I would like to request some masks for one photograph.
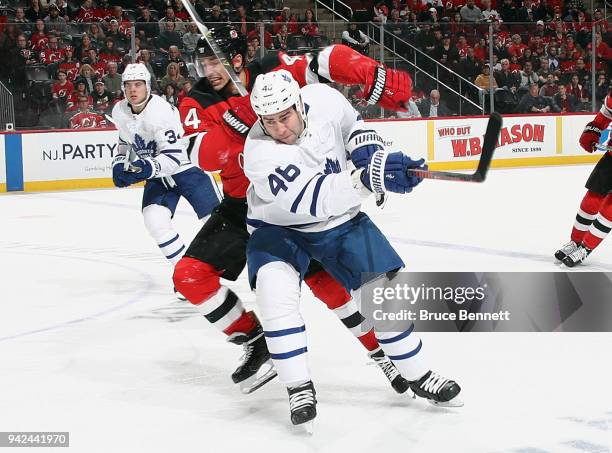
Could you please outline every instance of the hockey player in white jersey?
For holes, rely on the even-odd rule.
[[[182,140],[183,130],[178,110],[160,97],[151,93],[150,73],[143,64],[128,64],[122,75],[122,89],[126,98],[115,105],[112,112],[112,118],[119,131],[118,155],[114,158],[112,170],[114,184],[118,187],[125,187],[145,180],[142,207],[145,226],[163,254],[172,265],[179,261],[185,250],[185,244],[172,226],[171,221],[181,196],[185,197],[200,219],[206,218],[220,201],[220,195],[213,178],[191,163],[187,151],[187,144]],[[126,162],[133,154],[135,158],[128,166]]]
[[[257,77],[250,101],[260,119],[251,130],[245,145],[244,162],[245,173],[251,182],[247,195],[249,208],[247,222],[253,231],[247,247],[247,256],[250,285],[256,288],[256,297],[268,347],[280,380],[288,389],[292,424],[310,422],[316,415],[316,397],[307,362],[306,329],[299,310],[300,282],[311,259],[315,259],[359,301],[362,273],[376,274],[381,278],[402,268],[403,262],[384,236],[360,208],[362,201],[373,193],[383,194],[387,192],[408,193],[421,182],[420,178],[407,175],[406,169],[423,168],[424,160],[414,161],[400,152],[386,153],[382,139],[375,132],[367,129],[360,116],[340,93],[323,84],[309,85],[301,89],[288,72],[282,70]],[[385,352],[408,381],[414,393],[436,404],[460,405],[455,398],[460,391],[458,383],[433,372],[426,366],[421,342],[412,327],[404,332],[376,332],[377,338]],[[350,171],[349,159],[357,168]]]

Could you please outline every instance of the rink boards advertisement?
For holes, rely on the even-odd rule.
[[[6,132],[0,138],[0,191],[37,191],[112,187],[111,172],[111,161],[116,152],[117,131],[105,129],[86,131],[58,130],[50,131]],[[513,167],[575,164],[596,162],[601,157],[599,153],[589,154],[584,152],[577,143],[585,124],[593,118],[593,113],[583,114],[526,116],[522,115],[505,115],[498,145],[491,167]],[[481,152],[482,141],[488,117],[456,117],[436,119],[390,120],[373,120],[368,123],[381,134],[389,151],[402,151],[414,158],[426,157],[431,170],[466,170],[475,168]]]

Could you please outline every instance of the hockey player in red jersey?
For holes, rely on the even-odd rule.
[[[231,342],[242,344],[245,349],[245,361],[232,376],[235,383],[243,382],[242,387],[264,385],[253,377],[261,366],[270,359],[259,320],[250,312],[246,312],[240,300],[229,288],[221,286],[220,279],[236,280],[244,268],[246,244],[249,236],[246,227],[246,190],[249,184],[241,166],[241,155],[247,134],[257,118],[252,110],[248,96],[240,97],[228,74],[205,41],[201,39],[196,50],[199,71],[204,75],[180,104],[179,109],[187,137],[191,136],[191,159],[206,171],[220,171],[225,198],[192,242],[184,257],[176,264],[173,278],[176,289],[201,311],[206,318],[226,334]],[[411,79],[407,73],[388,69],[345,46],[338,45],[305,55],[293,56],[278,52],[244,68],[246,42],[231,26],[213,31],[214,39],[230,59],[244,86],[250,90],[258,74],[283,68],[291,72],[299,84],[330,82],[364,86],[362,96],[370,103],[396,110],[405,110],[405,103],[411,96]],[[305,279],[315,296],[323,301],[368,350],[371,358],[379,365],[398,393],[408,390],[408,384],[380,348],[370,327],[347,292],[317,263],[313,263]],[[365,153],[378,149],[383,143],[365,139],[362,148]]]
[[[584,261],[589,254],[598,246],[612,229],[612,156],[612,138],[607,145],[607,151],[598,162],[587,181],[585,186],[587,191],[581,203],[572,229],[570,241],[563,246],[555,253],[555,257],[571,268]],[[609,125],[612,120],[612,91],[605,99],[600,111],[593,120],[587,124],[579,140],[580,146],[588,152],[596,151],[602,133]]]

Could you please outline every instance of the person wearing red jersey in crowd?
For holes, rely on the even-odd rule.
[[[464,34],[460,34],[462,35],[459,35],[456,47],[460,57],[464,58],[468,56],[468,50],[470,47]]]
[[[84,64],[89,64],[94,72],[95,78],[99,79],[104,77],[107,72],[108,63],[101,61],[98,57],[97,51],[92,48],[87,51],[87,57],[83,61]]]
[[[185,23],[187,23],[191,21],[191,19],[188,13],[185,9],[181,1],[176,1],[174,7],[174,13],[176,18]],[[239,7],[241,6],[243,5],[239,5]]]
[[[61,62],[63,58],[64,50],[59,48],[58,38],[54,35],[50,35],[48,43],[48,46],[42,50],[39,54],[39,61],[47,65],[50,65]]]
[[[79,95],[77,100],[78,106],[78,111],[69,120],[69,125],[71,129],[94,128],[107,127],[107,121],[103,115],[91,110],[88,96],[83,95]]]
[[[67,99],[70,93],[72,93],[74,89],[72,82],[67,78],[67,74],[64,70],[59,70],[57,74],[57,80],[52,86],[52,98],[65,105]]]
[[[303,21],[300,24],[300,30],[302,34],[309,37],[313,37],[319,35],[319,28],[317,23],[315,19],[313,10],[309,8],[305,12]]]
[[[118,29],[121,34],[130,37],[132,23],[124,16],[124,12],[122,7],[117,5],[113,9],[113,19],[117,21],[118,25]]]
[[[85,96],[88,100],[88,104],[93,106],[93,100],[91,96],[89,96],[86,90],[86,86],[85,81],[81,79],[74,82],[75,88],[73,92],[69,94],[69,95],[66,101],[66,112],[70,112],[75,111],[78,107],[78,102],[79,96]]]
[[[287,29],[290,34],[295,34],[299,32],[299,28],[296,16],[291,13],[289,7],[285,6],[282,10],[280,15],[276,16],[273,26],[273,34],[277,35],[280,31],[282,24],[287,24]]]
[[[520,59],[523,55],[524,51],[527,47],[522,41],[520,34],[514,34],[512,37],[512,43],[508,47],[508,52],[510,56],[516,56]]]
[[[100,49],[98,56],[100,60],[105,66],[108,62],[113,61],[118,63],[122,60],[121,54],[115,47],[115,40],[111,37],[107,37],[104,42],[104,47]]]
[[[113,16],[113,9],[110,5],[108,0],[97,0],[96,2],[97,6],[94,10],[94,20],[101,21],[99,22],[105,21],[107,22],[111,20]]]
[[[264,46],[267,50],[273,48],[273,37],[271,33],[265,29],[265,26],[263,22],[257,22],[255,29],[249,32],[246,39],[250,42],[257,40],[258,44],[257,49],[261,43],[259,42],[260,36],[260,30],[264,27]]]
[[[203,76],[182,101],[179,108],[186,135],[191,137],[191,159],[206,171],[220,171],[225,197],[190,245],[184,257],[176,264],[173,279],[175,287],[233,342],[245,347],[245,362],[231,378],[236,382],[245,381],[245,375],[252,376],[270,358],[259,323],[252,313],[246,311],[240,299],[228,288],[221,285],[220,278],[235,281],[245,267],[248,235],[246,224],[246,190],[249,184],[241,165],[241,156],[246,136],[257,118],[251,107],[249,96],[239,97],[235,86],[206,42],[202,39],[197,49],[196,65]],[[280,69],[289,70],[301,86],[308,83],[329,82],[364,86],[361,96],[369,103],[396,110],[405,110],[405,104],[410,97],[412,83],[408,74],[387,68],[343,45],[330,46],[313,53],[292,57],[280,52],[267,55],[263,60],[244,67],[246,41],[232,26],[212,30],[215,41],[226,54],[247,90],[251,89],[258,74]],[[305,280],[316,296],[325,302],[360,341],[385,373],[395,390],[401,393],[407,391],[408,383],[379,348],[372,331],[347,292],[328,274],[319,267],[311,269]],[[366,140],[360,150],[366,154],[381,146],[377,141],[371,142]]]
[[[49,39],[43,19],[38,19],[35,24],[35,31],[31,34],[30,39],[30,47],[33,51],[38,52],[42,51],[43,49],[47,47]]]
[[[58,66],[58,70],[65,72],[69,81],[74,81],[79,74],[80,66],[80,62],[74,59],[73,56],[74,51],[73,47],[69,46],[63,49],[64,51],[63,59]]]
[[[98,79],[95,84],[95,88],[91,95],[93,103],[93,107],[96,111],[104,113],[110,113],[111,108],[114,106],[114,102],[115,98],[111,92],[107,90],[103,81]]]
[[[612,229],[612,153],[611,148],[612,140],[607,140],[606,144],[608,148],[593,170],[585,185],[587,191],[581,202],[570,236],[570,241],[556,251],[555,257],[566,265],[572,267],[583,262],[591,253],[606,237]],[[601,138],[602,131],[606,129],[612,121],[612,96],[609,91],[600,110],[592,121],[587,124],[579,140],[580,146],[589,153],[596,151]]]
[[[83,0],[82,4],[75,16],[74,20],[79,23],[90,23],[97,19],[94,18],[94,11],[93,4],[92,0]]]
[[[575,97],[578,103],[584,104],[588,102],[588,95],[586,90],[580,81],[578,74],[574,74],[571,76],[570,83],[566,86],[567,92]]]

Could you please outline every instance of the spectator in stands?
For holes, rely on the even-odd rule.
[[[150,10],[147,6],[141,9],[141,15],[136,19],[136,23],[135,28],[136,32],[141,38],[144,42],[148,42],[150,40],[154,38],[158,35],[160,31],[160,27],[157,21],[152,18]]]
[[[357,22],[349,22],[347,30],[343,31],[342,36],[342,43],[363,54],[367,56],[370,41],[367,35],[357,28]]]
[[[397,118],[421,118],[421,114],[417,105],[412,99],[409,99],[406,105],[406,106],[408,110],[404,112],[400,111],[396,112]]]
[[[467,0],[465,5],[460,9],[461,19],[462,17],[463,22],[471,23],[475,23],[479,22],[482,18],[482,12],[480,8],[476,6],[474,0]]]
[[[83,0],[82,4],[76,14],[74,18],[75,22],[80,23],[91,23],[94,19],[94,11],[93,4],[92,0]]]
[[[549,64],[549,70],[554,72],[555,71],[559,69],[559,61],[557,51],[557,47],[551,44],[550,44],[547,49],[547,56]]]
[[[178,106],[178,97],[176,93],[176,86],[172,83],[168,83],[164,86],[163,91],[162,98],[175,107]]]
[[[280,50],[287,51],[288,39],[289,35],[288,33],[287,24],[283,23],[280,28],[279,32],[274,38],[274,48]]]
[[[162,73],[165,73],[167,68],[168,64],[172,63],[176,63],[179,69],[179,73],[184,77],[188,77],[189,74],[187,66],[184,60],[181,55],[180,49],[176,46],[169,46],[168,53],[163,61],[162,66]]]
[[[102,46],[105,41],[106,36],[101,26],[97,23],[91,23],[88,30],[88,34],[93,42],[96,46]]]
[[[525,63],[524,69],[520,73],[520,87],[528,87],[535,83],[537,85],[538,80],[538,76],[533,70],[533,64],[529,61]]]
[[[88,50],[87,56],[82,62],[90,65],[93,70],[94,74],[94,78],[98,79],[103,78],[107,71],[107,64],[99,59],[96,50],[92,48]]]
[[[482,64],[479,60],[475,58],[474,53],[474,49],[468,46],[467,52],[467,56],[461,59],[458,66],[458,72],[464,77],[473,82],[478,75],[482,72]]]
[[[209,28],[219,27],[224,23],[228,21],[226,14],[222,12],[220,5],[213,5],[210,13],[205,19],[206,23]]]
[[[483,0],[481,1],[482,9],[482,20],[489,22],[499,18],[499,14],[496,10],[491,7],[491,0]]]
[[[500,61],[504,59],[510,59],[510,55],[507,50],[506,46],[499,35],[494,35],[494,38],[493,53],[498,56],[498,57]]]
[[[505,88],[509,89],[513,87],[516,90],[520,84],[520,80],[515,73],[511,72],[509,68],[510,63],[508,59],[505,58],[500,61],[501,67],[501,71],[494,72],[494,76],[496,80],[497,84],[499,88]]]
[[[107,68],[108,72],[102,79],[104,83],[107,90],[110,91],[114,98],[121,98],[122,94],[121,76],[118,72],[118,66],[116,62],[112,61],[107,64]]]
[[[502,19],[504,23],[512,23],[517,22],[517,10],[514,4],[513,0],[504,0],[503,5],[499,8],[499,12]]]
[[[489,48],[484,37],[480,37],[482,38],[479,38],[478,42],[474,47],[474,54],[475,58],[479,60],[481,63],[487,60],[488,60],[488,54]]]
[[[520,61],[524,68],[526,62],[531,62],[532,66],[532,68],[536,68],[540,66],[540,59],[532,53],[531,49],[527,47],[524,51],[523,54],[522,58],[520,58]]]
[[[518,61],[518,59],[516,55],[512,55],[510,58],[510,63],[509,68],[512,72],[516,72],[519,77],[521,72],[523,68],[521,64]]]
[[[97,50],[93,44],[90,37],[87,33],[83,33],[81,39],[81,44],[77,49],[75,53],[75,58],[80,61],[88,56],[88,51],[91,49]]]
[[[115,45],[115,41],[111,37],[107,37],[104,42],[104,47],[100,51],[98,55],[99,59],[106,64],[111,61],[120,62],[122,57],[121,53],[116,49]]]
[[[115,47],[118,49],[123,49],[123,52],[129,48],[129,40],[126,34],[122,33],[119,27],[119,22],[115,19],[111,19],[109,23],[109,27],[106,39],[112,39],[115,43]]]
[[[478,75],[473,83],[480,88],[488,91],[491,87],[497,90],[498,86],[497,83],[493,77],[493,83],[491,86],[490,75],[490,66],[488,62],[483,66],[481,74]]]
[[[101,80],[97,80],[95,84],[95,89],[91,94],[93,102],[93,108],[97,111],[103,113],[110,113],[111,109],[113,105],[114,96],[110,91],[106,89],[104,82]]]
[[[380,0],[376,0],[373,6],[373,19],[372,19],[375,23],[382,24],[386,23],[387,17],[389,14],[389,10],[384,1]]]
[[[249,41],[247,45],[246,63],[245,64],[247,65],[255,61],[259,61],[259,54],[253,42],[254,41]]]
[[[424,52],[430,54],[435,50],[435,38],[430,23],[423,23],[421,29],[418,33],[416,37],[416,46]]]
[[[311,8],[307,8],[305,12],[304,18],[300,24],[300,30],[302,34],[310,38],[314,37],[319,35],[319,28],[314,16],[314,12]]]
[[[462,58],[467,57],[468,53],[468,48],[470,47],[467,41],[466,36],[464,33],[458,35],[458,39],[456,45],[458,51],[461,59]]]
[[[554,105],[552,99],[543,97],[539,95],[539,87],[537,83],[533,83],[529,85],[529,90],[521,99],[517,108],[517,113],[550,113],[559,111],[559,108]]]
[[[543,57],[541,58],[540,59],[540,63],[539,68],[537,72],[538,78],[538,83],[542,85],[543,84],[548,80],[548,76],[554,73],[549,69],[549,63],[547,58]]]
[[[78,107],[78,100],[80,96],[86,97],[88,101],[88,105],[93,105],[93,99],[87,94],[85,82],[82,80],[76,80],[74,86],[75,84],[75,89],[68,97],[66,103],[66,112],[75,111]]]
[[[175,1],[174,3],[174,7],[175,17],[176,17],[186,25],[187,23],[191,21],[189,14],[185,9],[181,1]],[[192,1],[192,5],[195,6],[194,3],[197,3],[194,1]],[[180,31],[183,32],[184,30]],[[179,27],[176,28],[179,29]]]
[[[17,7],[15,10],[15,16],[13,20],[19,33],[30,33],[32,29],[32,25],[30,21],[25,17],[25,11],[23,7]]]
[[[567,86],[567,92],[576,98],[576,110],[579,111],[585,110],[589,111],[589,106],[585,105],[589,101],[587,92],[583,85],[580,82],[577,74],[573,74],[571,77],[570,82]]]
[[[457,65],[460,59],[458,51],[456,46],[452,45],[451,41],[451,37],[450,33],[445,33],[443,36],[442,44],[437,47],[432,55],[435,59],[444,65],[449,66],[452,70]]]
[[[179,105],[180,103],[184,97],[188,95],[194,84],[194,80],[191,78],[187,78],[183,83],[178,94],[178,101]]]
[[[177,63],[172,62],[167,65],[166,71],[166,75],[161,79],[160,84],[160,88],[164,94],[166,85],[170,84],[174,84],[176,86],[180,86],[184,83],[185,79],[180,73],[179,67]]]
[[[175,12],[173,8],[169,6],[165,10],[165,16],[159,20],[159,29],[161,34],[168,29],[168,23],[173,23],[172,31],[175,31],[180,33],[185,32],[184,25],[180,19],[176,17]]]
[[[510,56],[516,56],[520,59],[523,55],[524,52],[527,47],[522,41],[520,34],[514,34],[512,37],[512,43],[508,47],[508,52]]]
[[[250,32],[247,36],[247,41],[249,42],[257,40],[256,49],[258,49],[261,44],[260,41],[260,36],[262,27],[264,31],[264,47],[267,49],[273,49],[273,37],[271,33],[266,30],[263,22],[256,22],[256,28]]]
[[[597,105],[602,104],[604,99],[606,96],[610,88],[610,84],[608,79],[606,77],[606,73],[602,72],[598,74],[597,79],[595,92],[595,96]]]
[[[48,31],[54,31],[62,33],[66,30],[66,20],[60,16],[60,11],[55,3],[50,3],[47,10],[49,14],[44,18],[44,22]]]
[[[237,29],[242,35],[247,36],[249,32],[255,28],[255,19],[247,15],[247,11],[245,5],[238,5],[236,12],[236,16],[231,20]]]
[[[30,46],[33,51],[39,52],[48,46],[48,37],[45,24],[42,19],[38,19],[35,23],[35,27],[34,31],[30,36]]]
[[[566,85],[559,85],[558,92],[554,95],[553,99],[554,103],[559,107],[561,113],[573,112],[576,111],[576,100],[574,96],[567,93]]]
[[[430,93],[429,98],[423,99],[418,105],[418,107],[422,117],[426,118],[433,117],[449,116],[452,114],[451,112],[440,99],[440,92],[434,89]]]
[[[275,18],[273,26],[273,33],[278,34],[283,23],[287,23],[288,32],[291,34],[298,34],[299,30],[298,24],[296,16],[292,14],[289,7],[285,6],[282,10],[280,15]]]
[[[138,62],[144,64],[147,69],[151,75],[151,88],[154,93],[158,93],[158,88],[157,81],[154,70],[151,63],[151,52],[147,49],[143,49],[140,53],[139,57]]]
[[[88,97],[81,94],[78,98],[78,112],[71,117],[69,121],[69,125],[71,129],[92,128],[107,127],[107,122],[104,116],[90,110],[90,103]]]
[[[63,60],[59,64],[58,69],[65,72],[67,75],[67,80],[74,81],[78,75],[80,68],[80,62],[74,59],[73,56],[74,51],[72,47],[68,46],[69,47],[64,48],[64,53]]]
[[[165,29],[161,32],[159,37],[157,39],[157,46],[162,53],[168,53],[170,48],[173,46],[182,46],[183,42],[181,36],[175,29],[175,22],[167,22],[165,25]]]
[[[62,111],[64,110],[66,103],[69,94],[73,92],[74,88],[73,84],[67,79],[67,75],[65,71],[59,70],[57,73],[57,80],[52,86],[52,99],[57,102]]]
[[[86,87],[85,90],[88,94],[94,92],[95,78],[95,74],[93,68],[88,64],[83,64],[80,69],[79,73],[79,77],[75,81],[75,85],[81,82],[84,82]]]
[[[10,50],[9,59],[10,64],[9,73],[15,84],[20,87],[24,86],[26,82],[25,67],[38,63],[35,52],[28,48],[28,42],[25,34],[17,35],[16,46]]]
[[[540,89],[539,94],[541,96],[552,97],[559,92],[559,88],[553,74],[548,74],[546,81]]]
[[[202,36],[199,31],[195,23],[192,22],[187,24],[187,32],[183,34],[182,38],[183,48],[187,55],[192,55],[195,51],[198,41]]]
[[[30,6],[25,13],[25,17],[27,18],[29,22],[34,23],[38,20],[43,20],[46,15],[44,8],[43,8],[40,0],[30,0]]]
[[[537,21],[542,21],[547,20],[547,21],[551,19],[553,15],[553,10],[551,6],[547,2],[547,0],[541,0],[534,10],[534,19]]]

